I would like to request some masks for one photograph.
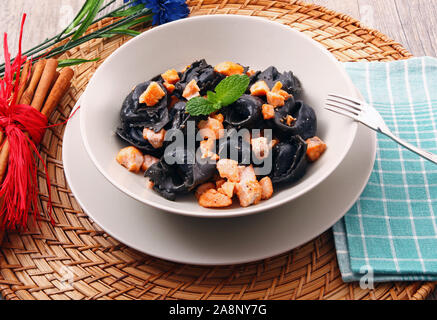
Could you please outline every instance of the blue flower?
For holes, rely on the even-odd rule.
[[[142,3],[153,12],[153,25],[158,25],[162,24],[183,18],[187,17],[190,12],[186,3],[185,0],[139,0],[132,4],[135,5]],[[124,2],[129,2],[129,0],[124,0]]]

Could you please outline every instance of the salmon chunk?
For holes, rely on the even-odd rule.
[[[236,183],[234,182],[227,181],[223,183],[220,188],[216,189],[219,190],[217,191],[224,194],[230,198],[232,198],[234,194],[234,191]]]
[[[257,158],[262,159],[267,158],[269,155],[271,147],[271,144],[268,143],[268,139],[265,137],[260,137],[256,138],[252,138],[251,141],[252,150],[256,156]]]
[[[148,128],[144,128],[143,131],[143,137],[146,141],[147,139],[151,145],[155,148],[159,148],[163,145],[166,132],[166,130],[162,129],[158,132],[156,133],[155,131]]]
[[[261,200],[262,194],[262,188],[260,184],[256,178],[255,172],[252,165],[245,167],[240,169],[240,180],[235,186],[235,191],[238,198],[241,206],[246,207],[253,204],[257,204]]]
[[[279,106],[283,106],[285,103],[285,99],[280,93],[271,91],[267,93],[267,103],[275,107]]]
[[[258,81],[251,86],[250,89],[251,95],[258,96],[265,96],[270,90],[266,82],[261,80],[262,81]]]
[[[312,162],[313,162],[319,159],[322,154],[324,153],[327,148],[326,144],[318,137],[316,136],[306,140],[307,146],[307,150],[306,155],[308,159]]]
[[[261,186],[262,190],[261,197],[263,200],[268,199],[273,195],[273,185],[271,179],[268,177],[263,177],[259,182]]]
[[[154,182],[149,179],[151,178],[147,177],[145,180],[145,185],[147,189],[153,189],[154,186]]]
[[[274,107],[272,105],[268,104],[263,104],[262,107],[262,114],[264,119],[266,120],[274,118],[275,114]]]
[[[170,69],[168,70],[162,74],[161,75],[164,81],[170,84],[174,84],[180,80],[180,78],[177,71],[174,69]]]
[[[145,155],[144,156],[144,161],[142,165],[141,170],[146,171],[147,171],[150,166],[157,162],[159,162],[159,159],[153,156],[147,154]]]
[[[136,148],[132,146],[128,146],[120,150],[116,157],[116,161],[120,164],[128,169],[129,171],[137,173],[139,172],[143,164],[144,160],[143,154]]]
[[[182,94],[182,95],[185,99],[189,100],[194,97],[200,96],[200,89],[197,84],[196,80],[193,79],[187,84]]]
[[[176,96],[172,95],[170,98],[170,104],[168,105],[168,109],[169,109],[173,108],[176,103],[180,101]]]
[[[211,151],[214,149],[215,143],[215,139],[211,138],[206,139],[208,140],[204,140],[200,142],[200,146],[201,156],[202,159],[206,158],[210,158],[217,161],[218,159],[219,161],[219,156],[215,153]]]
[[[217,208],[230,206],[232,203],[232,199],[229,197],[221,193],[214,189],[210,189],[201,194],[198,200],[199,205],[200,205],[207,208]]]
[[[251,69],[249,69],[246,73],[246,75],[250,77],[251,76],[252,76],[257,72],[255,70]]]
[[[296,119],[290,115],[288,115],[285,117],[285,121],[288,126],[291,126],[294,121],[296,121]]]
[[[240,166],[240,182],[255,181],[257,181],[256,176],[254,169],[252,165],[248,165],[250,166]]]
[[[201,133],[203,136],[212,139],[219,139],[223,137],[224,135],[223,117],[222,114],[218,121],[218,119],[216,118],[210,117],[209,116],[207,120],[203,120],[199,121],[198,126],[198,130],[203,130]]]
[[[285,100],[289,99],[292,95],[287,92],[284,90],[282,90],[283,85],[282,84],[280,81],[277,81],[273,87],[271,91],[271,92],[276,93],[277,93],[285,99],[283,100]]]
[[[230,159],[221,159],[217,162],[216,166],[218,171],[220,175],[220,177],[225,178],[232,182],[236,182],[240,181],[240,172],[238,168],[238,162],[234,160]]]
[[[215,181],[216,185],[216,188],[217,190],[221,188],[220,187],[228,180],[221,178],[219,178],[219,179]]]
[[[144,92],[143,92],[139,98],[139,102],[141,103],[145,103],[146,105],[150,107],[155,105],[165,96],[165,92],[164,91],[158,83],[154,81],[152,81]]]
[[[195,192],[195,196],[198,200],[199,199],[201,195],[205,192],[210,189],[215,189],[216,186],[215,185],[213,182],[206,182],[208,183],[204,183],[197,187],[196,191]]]
[[[214,67],[214,71],[215,71],[226,76],[230,76],[236,74],[242,74],[244,73],[244,69],[241,65],[231,62],[228,61],[220,63]]]
[[[175,85],[167,82],[164,82],[163,84],[169,94],[172,94],[175,89]]]
[[[244,181],[236,184],[236,193],[239,200],[241,206],[244,207],[250,206],[250,205],[259,203],[261,199],[262,195],[262,190],[261,186],[258,181]]]

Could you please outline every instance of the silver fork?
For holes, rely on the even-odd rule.
[[[329,94],[326,103],[325,109],[351,118],[365,125],[370,128],[387,136],[401,145],[414,152],[424,158],[436,164],[437,164],[437,155],[431,153],[425,150],[423,150],[401,139],[396,136],[391,132],[381,116],[372,106],[364,102],[349,97],[333,94]]]

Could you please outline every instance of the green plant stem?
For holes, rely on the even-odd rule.
[[[69,34],[63,35],[66,29],[65,29],[60,33],[51,38],[44,41],[38,45],[24,52],[23,51],[23,55],[29,56],[51,47],[57,43],[70,37],[76,32],[74,31],[70,32]],[[130,5],[135,1],[133,0],[121,6],[97,19],[93,21],[93,24],[98,22],[104,19],[109,17],[116,12],[120,11],[120,10],[125,8]],[[117,0],[111,0],[108,4],[104,5],[99,11],[99,13],[101,12],[115,2]],[[5,63],[0,64],[0,74],[3,75],[5,68]],[[38,59],[44,54],[40,54],[34,58],[35,63]],[[11,59],[12,63],[14,59]],[[53,57],[54,55],[49,54]],[[76,40],[80,40],[80,38]]]
[[[104,34],[107,34],[111,30],[124,25],[124,24],[147,14],[151,14],[151,12],[148,8],[147,10],[139,12],[139,13],[120,20],[112,24],[87,35],[76,40],[72,41],[61,47],[56,48],[48,54],[43,53],[43,54],[38,55],[33,59],[37,60],[43,56],[50,58],[77,46],[86,42],[92,39],[99,38]]]

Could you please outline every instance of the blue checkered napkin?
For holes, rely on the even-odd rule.
[[[374,274],[374,281],[422,280],[437,280],[437,166],[402,147],[383,135],[378,134],[376,161],[369,182],[358,200],[345,216],[333,227],[339,265],[344,281],[357,281],[371,268]],[[394,134],[430,152],[437,153],[437,59],[425,57],[385,63],[379,62],[346,63],[345,66],[356,87],[360,90],[366,100],[378,110]]]

